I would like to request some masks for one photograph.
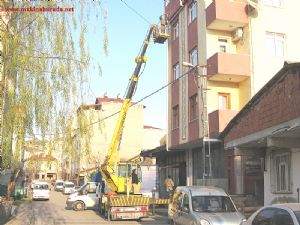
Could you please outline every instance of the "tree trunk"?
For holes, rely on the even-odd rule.
[[[10,201],[11,199],[12,194],[15,188],[16,182],[19,176],[20,176],[20,172],[21,170],[19,169],[17,169],[13,172],[15,173],[11,176],[11,180],[9,184],[8,183],[7,192],[7,200]]]

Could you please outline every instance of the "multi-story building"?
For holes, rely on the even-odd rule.
[[[85,123],[82,128],[87,128],[89,137],[88,139],[89,143],[86,143],[86,141],[80,130],[75,127],[74,132],[73,145],[76,150],[76,156],[72,159],[71,172],[72,176],[82,179],[86,178],[89,174],[97,169],[105,159],[108,149],[112,139],[113,133],[116,127],[118,117],[124,100],[120,98],[112,98],[104,97],[102,98],[97,98],[94,105],[83,105],[79,108],[77,117],[81,117],[81,121]],[[144,126],[144,106],[140,104],[135,104],[129,108],[126,118],[120,146],[119,147],[119,156],[120,160],[128,160],[139,155],[142,150],[156,147],[160,145],[160,141],[165,134],[165,131],[161,129],[148,126]]]
[[[300,61],[300,46],[298,42],[300,34],[296,29],[298,15],[297,10],[300,6],[300,2],[292,0],[196,0],[165,0],[165,12],[169,25],[171,36],[168,43],[168,80],[173,84],[169,86],[168,95],[168,119],[167,152],[172,153],[163,158],[157,159],[164,161],[165,174],[170,174],[177,183],[185,179],[181,184],[197,184],[221,182],[224,186],[228,186],[224,178],[227,171],[227,164],[235,163],[236,152],[226,152],[226,163],[224,167],[224,154],[222,144],[218,139],[218,135],[235,115],[249,100],[282,66],[285,60]],[[231,189],[233,194],[242,194],[246,191],[239,188]],[[241,167],[245,164],[241,163],[236,165]],[[242,156],[242,161],[247,158]]]

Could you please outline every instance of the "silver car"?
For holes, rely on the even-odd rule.
[[[300,223],[300,204],[298,203],[280,203],[282,204],[277,204],[265,206],[258,210],[250,216],[247,220],[248,221],[243,222],[242,225],[263,225],[267,224],[278,225],[299,225]]]
[[[234,204],[231,199],[224,190],[216,187],[200,186],[183,186],[181,187],[177,187],[174,193],[173,197],[172,202],[169,206],[169,212],[168,210],[169,217],[171,224],[182,225],[240,225],[241,222],[245,220],[244,216],[238,212]]]

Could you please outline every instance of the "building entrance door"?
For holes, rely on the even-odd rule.
[[[179,186],[185,186],[186,184],[186,179],[187,181],[186,174],[186,163],[184,162],[185,163],[180,163],[179,168]]]

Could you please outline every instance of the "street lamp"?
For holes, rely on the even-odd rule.
[[[182,65],[187,67],[194,68],[198,66],[199,65],[194,65],[188,62],[183,61],[182,64]]]

